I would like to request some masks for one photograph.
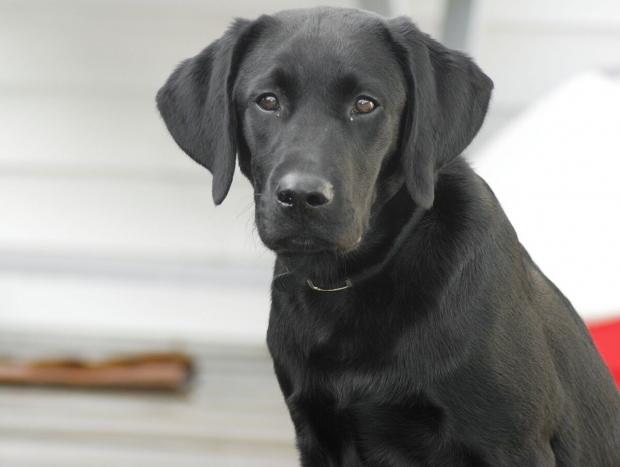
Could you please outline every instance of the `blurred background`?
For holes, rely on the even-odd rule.
[[[234,17],[250,18],[282,9],[320,4],[312,1],[86,0],[0,0],[0,357],[22,361],[53,358],[98,359],[141,352],[182,351],[194,358],[196,373],[191,385],[179,393],[61,389],[33,386],[0,385],[0,466],[296,466],[293,432],[264,346],[273,255],[263,248],[253,225],[252,195],[248,182],[237,173],[229,197],[215,210],[210,196],[210,175],[177,148],[156,111],[153,96],[176,65],[219,37]],[[453,47],[470,53],[497,85],[486,124],[466,155],[495,191],[527,249],[590,324],[620,316],[620,176],[620,3],[616,0],[438,0],[342,1],[319,3],[364,8],[390,16],[409,14],[420,28]]]

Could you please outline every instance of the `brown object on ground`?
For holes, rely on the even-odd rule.
[[[78,387],[131,389],[177,390],[185,388],[192,372],[192,363],[190,358],[184,354],[174,353],[155,353],[130,356],[94,362],[68,359],[50,360],[31,362],[24,362],[0,360],[0,384],[51,385]]]

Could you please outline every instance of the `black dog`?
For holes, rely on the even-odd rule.
[[[430,39],[405,18],[388,20],[357,10],[323,8],[282,12],[253,21],[237,20],[221,39],[179,66],[158,94],[158,107],[174,139],[185,152],[213,173],[213,198],[218,205],[224,199],[231,184],[236,161],[255,189],[256,221],[263,242],[277,253],[268,340],[278,379],[296,429],[301,462],[305,466],[620,466],[620,396],[581,319],[561,292],[540,272],[520,243],[491,190],[459,156],[482,126],[493,83],[469,58]]]

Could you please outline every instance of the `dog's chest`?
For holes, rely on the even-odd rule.
[[[320,387],[306,380],[304,389],[299,388],[287,401],[293,418],[304,428],[298,435],[318,445],[328,453],[335,466],[390,466],[441,465],[460,466],[471,465],[470,457],[466,449],[450,437],[445,411],[422,394],[399,397],[397,384],[391,389],[383,386],[378,382],[364,381],[364,376],[352,374],[333,378],[324,375]]]
[[[361,466],[470,465],[466,451],[452,436],[446,411],[441,405],[419,389],[421,373],[414,371],[398,344],[398,337],[406,325],[389,317],[403,315],[396,312],[397,302],[384,299],[381,306],[374,300],[344,302],[316,300],[311,303],[312,309],[301,307],[299,302],[275,302],[268,339],[282,388],[301,443],[320,446],[319,450],[328,452],[333,466]],[[334,319],[339,315],[349,317],[345,320]]]

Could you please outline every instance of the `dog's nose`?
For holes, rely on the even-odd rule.
[[[298,207],[319,208],[328,204],[332,201],[334,194],[333,186],[330,182],[323,178],[312,174],[304,174],[295,172],[284,175],[279,182],[276,189],[276,197],[279,204],[284,207]]]

